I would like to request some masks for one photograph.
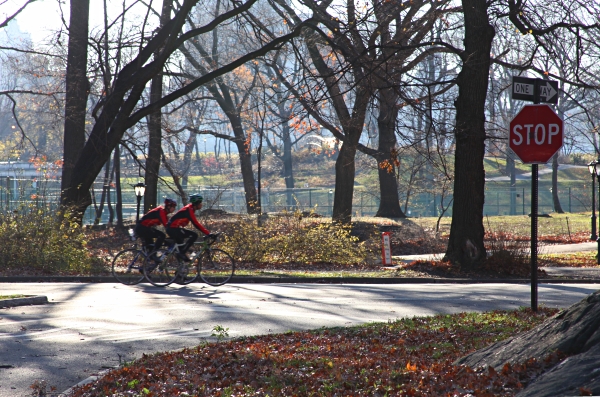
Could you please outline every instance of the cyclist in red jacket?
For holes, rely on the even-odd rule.
[[[175,200],[168,198],[164,199],[164,206],[159,206],[146,213],[138,222],[135,229],[135,234],[143,240],[144,244],[148,251],[160,248],[164,242],[166,235],[161,231],[155,228],[156,226],[163,225],[166,229],[168,220],[167,215],[175,211],[177,204]]]
[[[185,228],[190,222],[199,230],[206,235],[211,234],[208,230],[200,224],[195,215],[195,211],[200,210],[202,206],[203,197],[198,194],[191,194],[189,198],[189,204],[183,207],[171,217],[167,225],[166,231],[169,236],[176,241],[177,244],[182,244],[187,237],[186,244],[179,248],[179,258],[186,262],[190,262],[191,260],[186,254],[187,251],[198,238],[198,234]]]

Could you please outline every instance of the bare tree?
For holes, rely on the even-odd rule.
[[[89,0],[70,0],[70,9],[69,40],[67,57],[64,137],[63,164],[61,184],[61,194],[64,198],[71,185],[71,176],[85,144],[86,132],[85,128],[87,101],[89,89],[89,83],[87,77],[88,40]]]
[[[462,0],[464,20],[464,50],[459,53],[462,63],[462,69],[458,76],[457,84],[459,88],[459,94],[455,102],[456,110],[455,139],[456,143],[455,160],[454,195],[450,236],[445,258],[455,263],[460,263],[465,269],[476,268],[486,257],[486,250],[484,244],[484,236],[483,217],[485,174],[483,163],[485,151],[485,106],[489,76],[490,52],[495,31],[489,20],[487,3],[479,0]]]
[[[354,1],[348,1],[344,8],[327,2],[319,4],[308,2],[304,3],[313,13],[320,25],[313,27],[314,31],[305,33],[303,44],[306,48],[312,64],[303,66],[308,78],[302,82],[303,88],[288,86],[305,108],[309,115],[341,141],[342,145],[336,161],[336,186],[334,199],[333,220],[349,223],[351,216],[355,169],[354,160],[357,149],[377,159],[381,194],[379,216],[404,217],[399,202],[395,170],[393,166],[396,149],[395,126],[397,115],[397,101],[402,95],[397,86],[401,76],[426,59],[428,54],[437,51],[447,51],[444,47],[435,48],[429,40],[423,40],[439,16],[445,12],[446,1],[433,3],[421,1],[408,3],[378,2],[366,11],[358,11]],[[368,105],[376,94],[379,105],[379,141],[377,150],[360,143]],[[277,2],[282,12],[289,15],[290,23],[296,23],[301,20],[295,11],[282,2]],[[320,104],[324,99],[330,102],[332,114],[327,115],[320,111]]]
[[[267,42],[258,49],[242,56],[203,75],[192,81],[185,82],[155,102],[139,107],[140,99],[149,81],[164,69],[165,64],[173,54],[177,51],[189,40],[201,34],[208,33],[222,23],[236,17],[245,12],[254,4],[256,0],[250,0],[244,3],[237,3],[228,11],[218,15],[203,26],[185,31],[183,29],[190,13],[197,4],[197,0],[184,0],[172,18],[163,26],[155,31],[147,42],[143,43],[134,59],[123,67],[116,75],[111,92],[103,98],[102,103],[98,106],[96,121],[80,154],[68,186],[62,197],[62,205],[75,208],[81,215],[90,203],[89,189],[111,152],[121,140],[125,131],[156,110],[164,106],[242,65],[248,61],[264,55],[268,52],[277,48],[299,34],[304,24],[297,26],[288,33],[277,37]]]

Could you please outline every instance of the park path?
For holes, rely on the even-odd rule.
[[[538,254],[564,254],[582,252],[600,251],[598,242],[587,242],[585,243],[546,245],[538,246]],[[596,268],[551,267],[543,267],[547,274],[556,277],[583,278],[591,278],[600,279],[600,267]],[[393,256],[392,258],[395,263],[400,263],[404,264],[419,260],[441,260],[445,253],[435,253],[437,254],[407,255]],[[391,266],[398,267],[401,265]],[[527,253],[530,253],[528,248]]]

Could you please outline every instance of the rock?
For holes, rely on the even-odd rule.
[[[522,391],[515,396],[520,397],[545,397],[586,395],[580,392],[587,389],[588,395],[600,395],[600,345],[596,345],[591,349],[583,353],[568,358],[540,376],[532,383]]]
[[[552,368],[526,387],[518,396],[536,396],[583,395],[581,390],[600,396],[600,290],[568,308],[562,311],[536,328],[468,355],[456,361],[457,365],[464,364],[474,368],[491,366],[499,371],[505,363],[518,364],[532,358],[540,360],[557,351],[564,353],[570,357]]]

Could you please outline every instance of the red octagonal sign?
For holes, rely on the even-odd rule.
[[[509,138],[509,146],[524,164],[543,164],[548,162],[552,157],[563,146],[563,121],[554,111],[551,107],[545,104],[538,104],[534,105],[526,105],[522,109],[510,122]]]

